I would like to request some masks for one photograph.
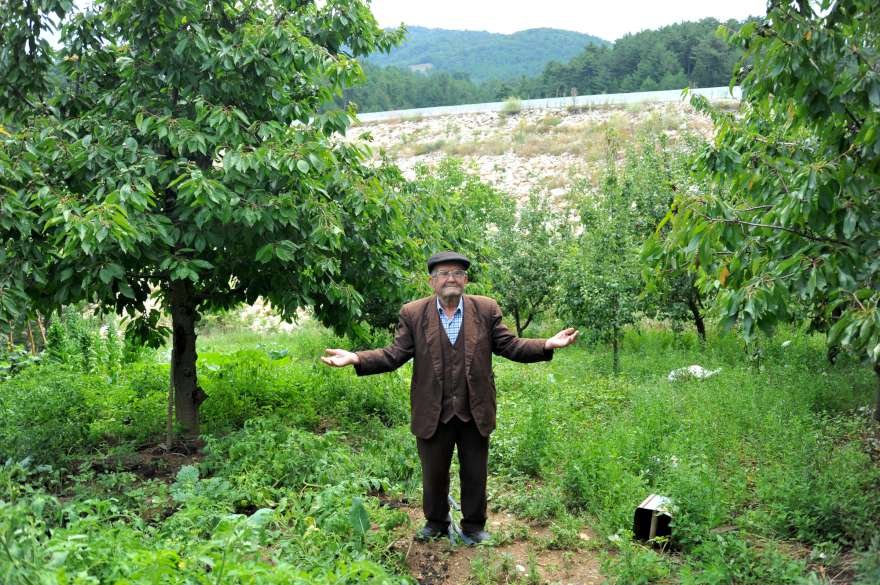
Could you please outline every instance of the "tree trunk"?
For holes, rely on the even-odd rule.
[[[174,403],[175,399],[174,382],[174,366],[172,361],[169,370],[169,382],[167,398],[166,435],[166,452],[171,452],[174,439]]]
[[[836,360],[841,350],[840,345],[831,345],[827,347],[826,355],[827,361],[832,365],[836,363]],[[841,306],[837,306],[832,310],[830,322],[828,324],[825,328],[826,334],[826,340],[827,338],[827,333],[840,318],[842,315],[843,310]]]
[[[619,351],[618,328],[614,326],[613,333],[612,341],[613,357],[613,373],[616,377],[619,372]]]
[[[523,337],[525,329],[529,326],[532,321],[534,317],[534,312],[530,314],[529,314],[525,321],[522,325],[521,330],[518,334],[519,337]]]
[[[36,320],[42,343],[42,347],[45,348],[47,343],[46,334],[46,330],[42,316],[38,311],[36,314]]]
[[[10,351],[11,352],[14,348],[14,337],[12,332],[11,329],[8,333],[7,339],[7,343],[8,351]]]
[[[36,356],[37,354],[37,349],[30,320],[26,318],[26,325],[27,337],[30,347],[30,351],[31,355]]]
[[[706,339],[706,333],[704,321],[700,311],[700,307],[699,294],[695,287],[691,286],[687,301],[689,309],[692,313],[695,325],[701,342],[705,343]]]
[[[206,396],[197,383],[196,362],[197,355],[195,325],[198,320],[197,304],[192,283],[188,281],[175,280],[170,282],[170,299],[172,322],[172,342],[171,373],[174,389],[174,402],[177,422],[182,428],[186,438],[191,439],[197,437],[199,430],[199,406]]]
[[[877,378],[876,399],[875,407],[874,412],[874,417],[875,421],[880,422],[880,361],[876,361],[874,364],[874,370]]]

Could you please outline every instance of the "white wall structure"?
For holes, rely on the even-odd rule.
[[[520,100],[521,110],[540,109],[562,109],[570,107],[575,108],[653,102],[675,102],[688,99],[683,90],[665,90],[659,91],[589,95],[581,96]],[[358,114],[359,121],[368,122],[396,119],[488,112],[499,112],[504,110],[506,102],[485,103],[406,109]],[[698,88],[688,90],[689,94],[701,95],[712,101],[727,100],[739,100],[741,96],[740,86],[729,87]]]

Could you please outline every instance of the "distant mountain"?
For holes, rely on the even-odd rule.
[[[392,66],[423,72],[433,71],[466,74],[475,82],[490,80],[506,80],[539,75],[550,61],[567,62],[580,53],[590,44],[605,46],[611,44],[593,35],[550,28],[531,29],[507,35],[480,31],[467,31],[410,27],[405,42],[388,54],[375,54],[368,57],[369,62],[382,67]]]

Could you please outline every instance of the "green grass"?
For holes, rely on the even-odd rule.
[[[203,456],[151,479],[133,465],[135,450],[161,441],[168,375],[162,350],[118,369],[85,373],[49,360],[0,383],[0,481],[0,583],[133,582],[326,583],[399,582],[406,577],[401,554],[390,544],[411,529],[405,514],[382,505],[382,497],[418,499],[419,469],[408,421],[409,366],[387,375],[358,378],[351,371],[326,368],[317,361],[325,347],[348,344],[307,321],[294,333],[266,335],[221,326],[203,330],[199,339],[199,380],[210,397],[201,408],[206,442]],[[879,433],[863,407],[871,404],[875,380],[869,369],[842,356],[833,367],[825,361],[822,340],[793,330],[762,340],[759,362],[731,335],[712,334],[705,348],[692,336],[659,328],[625,335],[620,376],[612,376],[609,350],[581,345],[558,352],[551,363],[520,365],[496,358],[499,415],[490,455],[492,504],[549,526],[548,548],[578,551],[582,526],[596,530],[608,580],[618,583],[824,583],[822,574],[851,561],[864,584],[877,575],[880,470],[869,441]],[[665,552],[631,542],[632,509],[649,493],[662,493],[674,499],[674,532]],[[696,364],[722,371],[713,378],[672,383],[665,378],[671,369]],[[477,560],[473,579],[495,578],[507,569]],[[364,513],[373,528],[363,531]]]
[[[850,362],[828,367],[820,340],[794,336],[794,342],[782,350],[782,337],[765,341],[765,359],[759,368],[750,365],[736,338],[715,338],[706,349],[662,331],[626,336],[622,376],[610,376],[610,357],[606,351],[561,352],[553,364],[532,370],[526,383],[513,365],[499,367],[498,384],[508,394],[499,398],[501,426],[495,440],[507,471],[534,471],[536,453],[542,457],[540,474],[546,483],[531,503],[520,496],[510,500],[521,512],[542,519],[548,498],[560,497],[568,511],[587,516],[605,537],[624,536],[619,542],[628,543],[634,505],[651,492],[668,495],[675,501],[675,568],[683,582],[796,583],[807,571],[805,562],[779,552],[789,540],[811,548],[831,541],[843,547],[868,548],[880,506],[870,494],[880,488],[880,472],[861,439],[872,422],[856,408],[870,403],[875,381],[869,369]],[[607,564],[611,574],[652,573],[642,566],[651,558],[659,564],[658,574],[666,574],[670,559],[641,554],[628,545]],[[722,370],[715,378],[672,383],[665,380],[669,370],[695,363]]]

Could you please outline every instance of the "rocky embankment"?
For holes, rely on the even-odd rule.
[[[461,158],[471,170],[492,185],[521,199],[536,189],[557,196],[567,191],[572,181],[581,178],[592,179],[605,160],[605,136],[610,131],[616,133],[624,143],[636,141],[642,133],[663,133],[673,143],[687,133],[711,134],[711,122],[707,117],[696,112],[686,103],[648,103],[627,106],[550,110],[526,110],[510,113],[480,113],[393,120],[363,124],[352,128],[350,135],[355,138],[370,136],[375,152],[386,151],[410,179],[414,177],[416,167],[422,164],[433,166],[448,155]]]

